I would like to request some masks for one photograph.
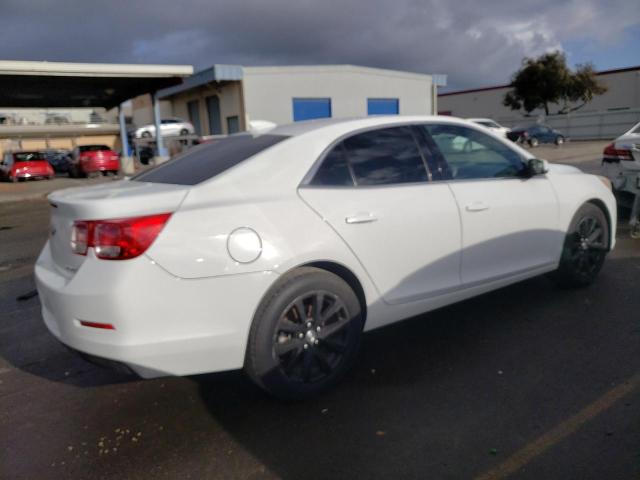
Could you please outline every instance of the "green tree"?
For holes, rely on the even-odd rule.
[[[503,104],[514,110],[524,109],[528,113],[538,108],[543,108],[548,116],[550,104],[559,104],[563,107],[556,113],[566,113],[579,109],[592,100],[594,96],[606,92],[606,87],[599,82],[592,65],[588,64],[578,66],[574,73],[568,68],[564,54],[557,52],[546,53],[536,58],[525,58],[522,63],[522,67],[513,75],[511,85],[512,89],[505,94]],[[570,103],[579,101],[583,102],[575,107],[571,107]]]

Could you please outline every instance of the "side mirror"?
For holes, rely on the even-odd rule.
[[[545,174],[549,172],[548,162],[545,160],[534,158],[527,160],[526,173],[528,177]]]

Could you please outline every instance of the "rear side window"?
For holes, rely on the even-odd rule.
[[[239,134],[211,143],[198,146],[175,158],[150,170],[144,172],[132,178],[132,180],[143,182],[176,184],[181,185],[195,185],[214,177],[232,167],[289,137],[282,135],[263,135],[255,137],[249,134]]]
[[[410,127],[394,127],[364,132],[344,140],[344,145],[347,157],[352,169],[357,185],[375,185],[426,182],[428,178],[426,168],[411,131]]]
[[[109,146],[103,145],[89,145],[85,146],[80,146],[79,149],[80,152],[87,152],[102,151],[106,151],[111,150]]]
[[[13,155],[16,162],[38,161],[42,160],[46,160],[46,158],[42,152],[20,152]]]
[[[336,186],[353,186],[354,183],[346,157],[343,144],[341,143],[331,150],[325,157],[320,167],[309,184],[313,185]]]

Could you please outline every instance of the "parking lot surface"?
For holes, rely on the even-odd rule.
[[[559,290],[543,276],[367,334],[355,368],[337,389],[317,399],[301,403],[283,403],[267,397],[238,372],[189,377],[142,380],[88,364],[55,341],[41,321],[38,298],[27,294],[33,291],[33,262],[46,239],[49,209],[43,198],[12,203],[0,194],[0,374],[0,478],[23,479],[256,478],[311,479],[343,478],[498,479],[640,479],[640,241],[629,240],[627,227],[621,222],[616,249],[609,257],[596,284],[582,290]],[[535,155],[572,164],[597,173],[603,142],[536,148]]]

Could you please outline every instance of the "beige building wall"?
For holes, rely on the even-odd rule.
[[[253,120],[265,120],[281,124],[293,122],[293,98],[331,98],[332,118],[367,116],[367,98],[399,98],[399,111],[401,115],[425,115],[434,113],[433,109],[431,76],[427,75],[346,65],[322,65],[317,66],[267,67],[244,67],[243,87],[247,122]]]
[[[132,99],[132,111],[131,116],[133,125],[137,128],[144,125],[153,124],[154,120],[152,99],[150,94],[145,94]],[[174,116],[171,101],[169,100],[160,100],[160,106],[161,118],[168,118]]]
[[[81,136],[52,138],[47,139],[43,138],[26,138],[22,139],[10,138],[0,138],[0,158],[6,151],[23,150],[63,149],[70,150],[76,146],[97,144],[106,145],[117,151],[121,151],[121,143],[118,135],[109,134],[105,135]]]
[[[198,102],[201,131],[201,135],[209,135],[213,134],[209,120],[209,113],[207,107],[207,98],[211,96],[217,96],[219,100],[220,115],[222,131],[222,134],[228,134],[228,121],[229,117],[238,117],[240,130],[245,130],[245,125],[243,120],[242,85],[240,81],[235,81],[231,82],[214,83],[171,96],[171,102],[174,116],[193,122],[195,120],[189,117],[188,103],[192,101]]]

